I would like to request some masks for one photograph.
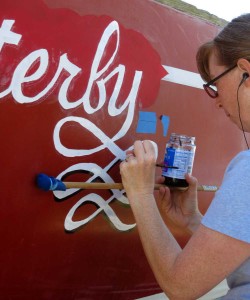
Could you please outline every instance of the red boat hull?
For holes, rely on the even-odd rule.
[[[133,299],[157,293],[161,291],[145,258],[131,210],[122,191],[78,190],[63,192],[44,192],[36,186],[36,177],[40,172],[69,181],[89,181],[120,182],[119,163],[124,157],[124,153],[136,139],[151,139],[159,145],[159,161],[163,160],[166,143],[171,132],[186,134],[196,137],[197,148],[193,172],[201,184],[220,185],[224,170],[229,161],[244,145],[242,135],[223,115],[195,81],[197,74],[195,59],[196,50],[201,43],[212,38],[220,30],[216,26],[150,0],[101,0],[70,1],[56,0],[36,0],[12,1],[2,0],[0,6],[0,67],[1,71],[0,86],[1,177],[1,234],[2,240],[0,262],[0,299],[48,300],[113,299]],[[199,192],[200,209],[205,212],[213,197],[213,193]],[[172,228],[173,232],[183,247],[189,238]]]

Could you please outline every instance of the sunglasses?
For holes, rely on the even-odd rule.
[[[227,69],[222,73],[207,83],[203,85],[203,87],[206,92],[211,98],[215,98],[218,97],[218,93],[216,89],[216,87],[211,87],[212,84],[213,86],[215,82],[222,77],[235,68],[238,65],[235,65],[233,66],[228,69]]]

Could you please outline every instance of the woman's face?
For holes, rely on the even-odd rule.
[[[216,106],[223,109],[227,117],[241,129],[242,129],[239,117],[239,111],[237,97],[237,91],[240,83],[242,79],[243,72],[238,66],[222,77],[217,81],[215,83],[218,93],[218,97],[214,99],[216,102]],[[238,94],[240,109],[241,118],[243,125],[244,131],[250,132],[250,89],[244,83],[240,86]],[[210,55],[209,63],[209,67],[210,75],[211,79],[212,79],[219,75],[228,68],[225,66],[219,65],[217,56],[215,51]]]

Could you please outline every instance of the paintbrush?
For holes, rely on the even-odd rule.
[[[66,189],[74,188],[77,189],[110,189],[108,190],[117,189],[121,190],[124,189],[124,188],[122,183],[118,183],[110,182],[112,183],[92,182],[65,182],[58,179],[57,178],[40,173],[37,177],[36,182],[38,187],[46,191],[66,191]],[[201,185],[197,187],[197,191],[202,191],[213,192],[217,191],[218,187],[216,186]],[[159,191],[160,187],[164,187],[167,185],[161,184],[155,184],[154,189]],[[181,190],[185,190],[188,188],[174,188],[176,189]]]
[[[171,169],[179,169],[179,167],[174,166],[170,166],[163,164],[158,164],[157,162],[156,167],[166,168]]]

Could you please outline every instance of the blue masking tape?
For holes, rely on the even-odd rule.
[[[154,112],[146,112],[140,111],[139,114],[139,118],[136,131],[138,133],[143,133],[154,134],[156,133],[157,121],[156,113]]]
[[[163,115],[160,117],[163,128],[163,136],[167,136],[168,129],[170,120],[168,116]]]

